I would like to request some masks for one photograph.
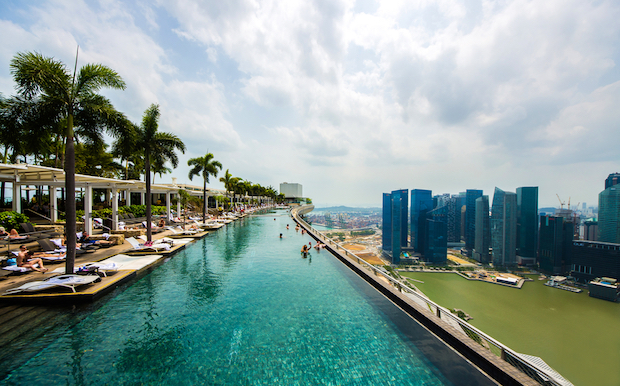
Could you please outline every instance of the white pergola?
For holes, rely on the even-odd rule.
[[[58,219],[57,196],[57,189],[65,187],[65,173],[63,169],[25,164],[0,164],[0,182],[11,182],[13,188],[12,195],[13,199],[12,208],[15,212],[22,212],[21,203],[21,191],[23,186],[45,186],[49,187],[50,203],[50,220],[53,224]],[[112,214],[112,229],[118,229],[118,214],[119,192],[125,191],[126,205],[131,205],[131,193],[141,193],[141,202],[145,203],[146,185],[145,181],[129,180],[123,180],[76,174],[75,179],[76,189],[84,190],[84,229],[91,235],[93,228],[92,214],[93,198],[93,189],[101,189],[106,191],[106,199],[111,198]],[[179,189],[185,189],[190,195],[203,196],[203,191],[202,187],[187,185],[180,185],[172,184],[151,184],[151,194],[165,194],[166,210],[169,219],[171,211],[171,195],[178,195]],[[223,190],[208,189],[206,200],[210,196],[224,194]],[[177,214],[181,211],[180,200],[177,200]]]

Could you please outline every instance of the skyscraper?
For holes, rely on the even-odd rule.
[[[392,228],[391,224],[392,218],[392,212],[391,193],[383,193],[383,199],[382,232],[382,248],[384,252],[390,252],[392,247]]]
[[[612,185],[599,194],[598,223],[598,228],[599,234],[598,241],[612,243],[620,244],[620,185]]]
[[[519,258],[519,263],[525,263],[534,264],[536,260],[538,235],[538,187],[519,187],[516,192],[517,200],[517,249],[516,253]]]
[[[490,231],[489,204],[489,198],[487,195],[483,195],[475,200],[475,238],[474,251],[472,257],[477,261],[484,264],[491,262],[490,247],[491,240]]]
[[[491,244],[492,248],[493,264],[497,266],[511,266],[517,264],[516,257],[516,229],[517,205],[516,194],[511,192],[506,192],[496,187],[493,199],[491,221]]]
[[[540,269],[545,272],[553,274],[562,274],[566,272],[570,264],[570,255],[573,232],[573,221],[565,221],[564,217],[542,215],[540,218],[540,236],[539,259]]]
[[[465,198],[466,202],[465,227],[465,245],[466,253],[471,257],[471,250],[475,248],[475,241],[476,237],[475,233],[476,225],[476,200],[483,195],[483,191],[474,189],[467,189]],[[487,198],[487,207],[488,205],[488,196]],[[487,209],[487,216],[488,214],[488,207]]]
[[[615,185],[620,184],[620,173],[613,173],[609,175],[605,181],[605,189],[606,189]]]
[[[426,238],[426,213],[433,209],[433,205],[432,190],[413,189],[411,192],[411,242],[415,252],[424,254],[424,245]]]
[[[444,264],[447,259],[447,230],[445,222],[435,219],[431,213],[426,220],[426,236],[427,240],[424,244],[425,251],[423,252],[424,260],[434,264]]]
[[[408,210],[408,192],[407,188],[402,190],[396,190],[391,192],[392,210],[392,246],[391,250],[392,258],[392,264],[398,264],[400,261],[400,256],[402,248],[407,246],[408,220],[407,214]]]

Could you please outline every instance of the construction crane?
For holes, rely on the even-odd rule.
[[[561,208],[562,210],[565,204],[565,202],[562,202],[562,201],[557,193],[556,194],[556,195],[561,205]]]

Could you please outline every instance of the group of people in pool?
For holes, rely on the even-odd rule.
[[[319,251],[326,246],[325,245],[321,243],[317,241],[313,247],[311,241],[306,245],[305,243],[302,247],[301,252],[303,258],[309,257],[308,256],[308,255],[312,248],[317,249],[315,250]],[[307,233],[305,229],[302,229],[299,224],[296,224],[296,225],[295,229],[297,233],[301,229],[301,230],[302,234],[306,234]],[[289,224],[287,224],[286,227],[287,230],[290,229]],[[280,238],[283,238],[283,233],[280,233]]]

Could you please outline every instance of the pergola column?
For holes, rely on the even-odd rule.
[[[131,204],[131,190],[127,189],[126,192],[126,206],[130,206]]]
[[[84,227],[83,231],[87,232],[89,235],[92,234],[93,229],[92,222],[92,186],[86,184],[85,188],[84,205],[84,210],[85,214],[84,219]]]
[[[114,187],[112,190],[112,225],[111,230],[118,230],[118,207],[119,195],[119,191]]]
[[[50,206],[50,218],[53,224],[54,223],[56,222],[58,218],[57,207],[57,190],[56,186],[49,186]]]
[[[141,205],[146,205],[146,193],[147,192],[143,191],[141,193]]]
[[[171,216],[171,195],[169,191],[166,191],[165,195],[166,199],[166,204],[167,220],[170,220]]]
[[[13,183],[13,188],[12,195],[13,199],[12,206],[12,210],[18,213],[21,213],[21,186],[19,183],[19,178],[17,175],[16,178],[14,182]]]
[[[177,217],[180,218],[181,218],[181,195],[177,193]]]

